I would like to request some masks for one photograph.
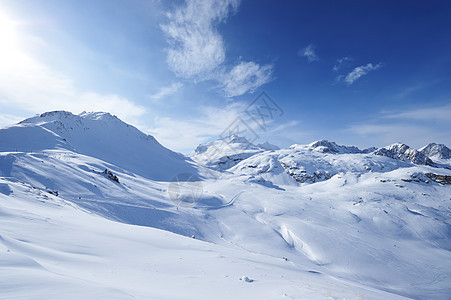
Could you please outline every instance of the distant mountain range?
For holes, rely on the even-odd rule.
[[[234,135],[199,145],[188,157],[167,149],[151,136],[107,113],[83,113],[76,115],[62,110],[42,114],[0,129],[0,295],[7,290],[9,298],[45,298],[51,293],[89,296],[95,299],[109,294],[114,299],[160,299],[162,294],[182,298],[186,295],[208,299],[218,292],[218,299],[251,299],[257,295],[262,299],[342,298],[397,299],[447,299],[451,293],[449,282],[451,265],[451,150],[444,145],[432,143],[417,150],[399,142],[380,148],[361,149],[321,140],[305,145],[295,144],[283,150],[267,142],[255,145],[243,137]]]

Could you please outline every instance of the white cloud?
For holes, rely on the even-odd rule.
[[[312,62],[320,60],[319,59],[318,55],[315,52],[315,47],[312,43],[305,48],[298,52],[298,54],[307,58],[308,62]]]
[[[157,101],[170,95],[172,95],[178,92],[183,86],[183,84],[179,82],[175,82],[169,86],[162,87],[158,92],[150,96],[151,99]]]
[[[254,92],[257,88],[271,80],[272,70],[272,65],[267,65],[261,66],[253,62],[243,62],[233,67],[230,72],[224,74],[222,80],[222,87],[227,97],[232,97],[242,95],[248,92]]]
[[[449,137],[451,135],[451,131],[435,131],[430,128],[425,127],[420,124],[400,124],[361,124],[350,126],[348,130],[359,135],[358,140],[360,143],[366,141],[366,144],[370,145],[383,146],[398,142],[404,143],[417,149],[432,142],[442,143],[450,145],[451,141]]]
[[[216,80],[227,96],[231,97],[240,95],[253,91],[270,80],[273,67],[267,65],[260,66],[254,62],[242,62],[235,66],[228,66],[224,65],[226,58],[226,51],[223,40],[217,29],[218,25],[226,20],[230,13],[237,10],[240,0],[213,0],[209,1],[199,0],[186,0],[184,6],[179,6],[167,15],[170,23],[160,26],[168,38],[169,47],[167,51],[167,62],[170,69],[179,77],[190,79],[196,82],[208,80]]]
[[[199,144],[218,139],[222,136],[227,136],[231,132],[236,133],[235,129],[239,128],[239,135],[247,138],[256,144],[262,143],[266,140],[273,141],[277,140],[286,141],[288,136],[298,136],[301,134],[307,134],[305,130],[300,132],[294,129],[299,123],[296,121],[289,121],[285,124],[275,120],[267,121],[266,126],[266,131],[262,130],[259,124],[249,117],[249,115],[245,112],[248,107],[249,103],[236,101],[222,107],[210,106],[202,107],[197,116],[189,119],[182,120],[177,118],[163,117],[156,117],[154,121],[154,126],[145,130],[147,133],[154,135],[159,142],[166,147],[185,153],[189,153],[195,149]],[[292,132],[286,133],[291,128]]]
[[[441,80],[434,80],[425,82],[424,81],[407,87],[403,87],[398,93],[394,94],[394,98],[403,99],[403,98],[407,98],[413,95],[422,90],[441,83]]]
[[[387,113],[382,117],[393,119],[404,119],[418,121],[424,121],[439,122],[447,123],[451,125],[451,104],[447,105],[415,109],[399,112],[391,112]]]
[[[15,124],[24,119],[25,119],[24,117],[20,117],[15,115],[7,114],[1,114],[0,117],[0,127],[8,126],[14,124]]]
[[[367,144],[374,145],[385,145],[397,142],[402,142],[414,147],[418,148],[432,142],[436,142],[451,145],[451,120],[448,115],[451,115],[451,105],[442,105],[434,107],[409,109],[402,112],[383,112],[368,121],[350,126],[347,131],[358,135],[358,141],[361,142],[367,140]]]
[[[280,132],[282,132],[290,128],[298,126],[300,122],[296,120],[291,120],[293,121],[288,121],[290,122],[280,124],[274,128],[270,130],[270,133],[273,134]]]
[[[343,57],[339,59],[337,59],[336,63],[333,67],[333,71],[338,71],[349,64],[352,60],[353,62],[353,58],[349,57]]]
[[[382,66],[380,63],[375,65],[371,64],[373,63],[368,63],[367,65],[361,66],[355,68],[348,74],[344,78],[342,77],[338,77],[343,79],[348,85],[349,85],[353,84],[356,80],[372,71],[380,69]]]
[[[136,105],[127,99],[115,94],[101,94],[90,91],[81,91],[77,89],[72,81],[63,75],[36,61],[22,53],[20,56],[20,62],[13,64],[8,67],[0,61],[0,95],[0,106],[20,108],[32,112],[41,112],[50,110],[61,109],[68,110],[74,112],[80,112],[84,110],[95,110],[108,111],[125,119],[132,117],[141,115],[145,112],[144,108]]]
[[[237,9],[239,2],[238,0],[215,0],[211,1],[195,0],[186,0],[186,6],[178,7],[172,12],[168,14],[169,23],[161,26],[163,30],[169,38],[170,45],[167,56],[167,62],[171,70],[181,77],[190,78],[194,77],[198,79],[208,77],[211,73],[215,69],[225,61],[225,49],[221,35],[217,31],[216,26],[221,22],[225,21],[231,9]]]
[[[223,107],[216,107],[210,106],[201,108],[198,115],[194,118],[184,120],[166,117],[157,117],[154,121],[155,126],[147,130],[150,134],[154,135],[156,139],[166,147],[187,153],[196,148],[198,144],[218,138],[224,130],[238,118],[238,116],[243,116],[247,106],[242,103],[236,102]]]

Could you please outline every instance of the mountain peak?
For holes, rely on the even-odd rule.
[[[311,148],[313,148],[319,152],[331,152],[335,153],[339,151],[337,151],[338,145],[334,142],[333,142],[326,140],[318,140],[307,145]]]
[[[421,148],[419,151],[425,155],[431,158],[443,159],[447,159],[451,158],[451,149],[444,145],[445,144],[430,143],[429,144]]]
[[[280,150],[280,148],[276,145],[272,144],[267,141],[266,141],[263,143],[262,143],[255,145],[259,148],[266,150],[272,151],[276,150]]]
[[[60,117],[64,116],[65,117],[69,117],[76,116],[70,112],[62,110],[58,111],[53,111],[45,112],[38,116],[41,118],[52,117],[56,116]]]
[[[233,134],[231,135],[226,137],[222,139],[221,140],[229,144],[240,144],[251,145],[253,146],[251,142],[246,138],[235,134]]]
[[[354,146],[349,146],[339,145],[334,142],[333,142],[326,140],[319,140],[303,146],[298,145],[294,145],[290,147],[294,149],[299,148],[305,148],[313,150],[322,153],[344,154],[361,153],[363,152],[358,148]]]
[[[169,180],[176,174],[182,171],[196,172],[187,160],[187,158],[164,147],[152,136],[146,134],[109,113],[103,112],[84,112],[78,115],[65,111],[50,111],[22,121],[18,124],[0,130],[0,151],[12,151],[23,152],[62,149],[97,158],[102,160],[133,171],[141,175],[150,176],[148,178]]]
[[[81,117],[92,119],[99,119],[107,117],[107,118],[111,118],[116,117],[107,112],[88,112],[84,111],[78,115]]]
[[[194,152],[196,154],[201,154],[207,151],[208,149],[215,148],[215,152],[219,152],[216,150],[221,149],[221,153],[225,155],[230,154],[233,152],[239,152],[247,150],[255,150],[259,149],[246,138],[232,133],[232,135],[202,144],[198,145]]]
[[[66,119],[78,117],[70,112],[62,110],[56,110],[58,111],[53,111],[45,112],[43,113],[30,118],[28,118],[18,123],[21,124],[32,123],[36,124],[41,123],[56,121],[61,121]]]
[[[406,162],[410,162],[414,164],[429,165],[434,165],[433,161],[424,154],[417,150],[403,143],[398,142],[375,150],[372,154],[377,155],[389,157],[394,159],[399,160]]]
[[[119,121],[123,123],[125,123],[116,116],[114,115],[112,115],[108,112],[88,112],[84,111],[78,115],[80,117],[85,119],[96,120],[102,120],[106,121],[110,120],[115,121]]]
[[[198,163],[223,170],[228,169],[232,167],[241,161],[259,152],[261,152],[265,149],[256,146],[250,142],[247,138],[233,134],[229,136],[198,145],[191,156]]]
[[[118,120],[122,122],[118,117],[107,112],[88,112],[84,111],[77,115],[71,112],[62,110],[56,110],[54,111],[50,111],[42,113],[30,118],[28,118],[18,123],[32,123],[45,121],[66,120],[64,119],[79,118],[93,120]]]

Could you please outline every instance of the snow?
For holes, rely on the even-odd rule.
[[[423,153],[404,144],[400,143],[397,143],[378,149],[371,153],[379,155],[388,157],[406,162],[411,162],[415,164],[433,165],[433,161]]]
[[[49,149],[63,149],[93,157],[109,162],[113,162],[117,166],[155,180],[170,180],[174,173],[187,172],[195,173],[195,169],[187,158],[164,147],[157,142],[154,137],[144,134],[134,127],[125,123],[108,113],[84,113],[77,115],[62,111],[45,113],[25,120],[16,125],[0,130],[0,147],[1,151],[37,152]]]
[[[265,149],[254,145],[245,138],[234,135],[207,143],[199,145],[191,155],[191,158],[202,165],[219,170],[226,170],[234,166],[241,161],[255,154],[267,150]],[[264,147],[269,146],[270,145],[263,145]]]
[[[10,183],[14,192],[9,198],[1,196],[0,243],[0,274],[1,296],[8,299],[17,298],[41,299],[46,298],[73,299],[81,297],[89,299],[107,298],[120,299],[212,299],[247,299],[255,297],[261,299],[277,299],[284,293],[293,300],[307,294],[312,299],[320,299],[329,294],[341,297],[357,297],[360,293],[372,298],[402,299],[393,295],[321,274],[311,273],[308,268],[293,265],[279,258],[250,252],[234,247],[226,247],[209,243],[148,227],[132,226],[111,221],[86,212],[56,197],[34,189],[23,183]],[[244,273],[255,281],[252,286],[242,286],[237,279]]]
[[[326,152],[337,153],[358,153],[362,152],[361,150],[354,146],[342,146],[338,145],[334,142],[332,142],[325,140],[321,140],[312,143],[308,145],[308,147],[313,149],[316,151],[326,153]]]
[[[442,144],[431,143],[419,149],[420,152],[433,160],[451,159],[451,149]]]
[[[248,278],[250,277],[244,276],[243,276],[239,279],[243,281],[243,282],[247,282],[250,283],[254,281],[255,280]]]
[[[272,144],[267,141],[263,142],[265,143],[257,144],[257,147],[262,149],[271,151],[272,150],[280,150],[280,148],[276,145]]]
[[[446,159],[435,165],[415,164],[411,161],[371,154],[353,147],[322,142],[268,150],[235,136],[200,145],[190,159],[163,147],[152,137],[106,113],[83,113],[77,116],[67,112],[49,112],[0,130],[0,298],[117,299],[341,299],[447,299],[451,293],[451,185],[445,180],[451,177],[451,166]],[[175,201],[188,196],[194,201]]]

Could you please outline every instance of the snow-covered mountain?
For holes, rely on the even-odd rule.
[[[307,145],[307,147],[312,149],[315,151],[325,153],[338,153],[342,154],[349,153],[361,153],[362,151],[356,147],[352,146],[346,146],[338,145],[334,142],[332,142],[325,140],[320,140]],[[298,148],[295,146],[293,146],[289,148]]]
[[[287,149],[268,151],[254,147],[248,148],[235,147],[233,155],[224,156],[229,161],[234,157],[233,163],[229,163],[227,169],[237,175],[247,175],[251,181],[257,181],[263,184],[279,184],[312,183],[327,180],[340,173],[353,172],[363,173],[370,172],[387,172],[414,164],[429,165],[433,167],[434,163],[429,158],[415,149],[402,144],[395,144],[379,149],[372,148],[361,150],[353,146],[344,146],[325,140],[321,140],[305,145],[294,144]],[[205,155],[203,163],[214,166],[217,162],[216,157]],[[219,143],[216,141],[209,144]]]
[[[431,164],[428,157],[436,152],[419,151],[400,144],[379,149],[362,150],[325,141],[279,149],[268,144],[254,145],[244,138],[233,136],[200,145],[189,158],[165,148],[152,137],[106,113],[83,113],[77,116],[67,112],[49,112],[0,130],[0,296],[5,298],[114,299],[369,299],[447,299],[451,293],[451,208],[451,164],[447,159]],[[182,202],[187,195],[192,201]]]
[[[199,145],[191,155],[192,159],[201,164],[219,170],[226,170],[234,166],[241,161],[257,153],[267,150],[268,149],[263,147],[273,147],[269,143],[263,146],[255,146],[244,137],[240,137],[236,135],[233,135],[214,141]]]
[[[419,149],[420,152],[424,155],[432,159],[451,159],[451,149],[442,144],[431,143]]]
[[[377,149],[373,147],[367,149],[361,150],[354,146],[349,146],[339,145],[333,142],[326,140],[319,140],[306,145],[299,145],[297,144],[290,146],[290,149],[310,149],[322,153],[346,154],[364,153],[368,153],[372,152]]]
[[[52,111],[25,120],[15,125],[0,130],[0,152],[39,152],[45,150],[65,150],[100,159],[106,162],[113,163],[117,166],[155,180],[170,180],[174,174],[185,172],[196,172],[194,168],[187,158],[164,147],[156,141],[154,137],[143,133],[136,128],[107,113],[83,113],[77,115],[64,111]]]
[[[266,141],[263,143],[257,144],[257,147],[262,149],[271,151],[274,150],[280,150],[280,148],[276,145],[272,144],[267,141]]]
[[[391,145],[377,149],[372,154],[388,157],[406,162],[411,162],[415,164],[428,165],[434,165],[433,161],[423,153],[404,144],[400,143],[396,143]]]
[[[259,176],[276,184],[280,184],[310,183],[327,180],[340,173],[352,172],[356,173],[379,172],[388,172],[409,165],[394,160],[360,153],[348,154],[338,154],[318,152],[316,148],[302,147],[295,146],[270,153],[264,152],[253,156],[241,162],[235,167],[231,171],[238,175]]]

